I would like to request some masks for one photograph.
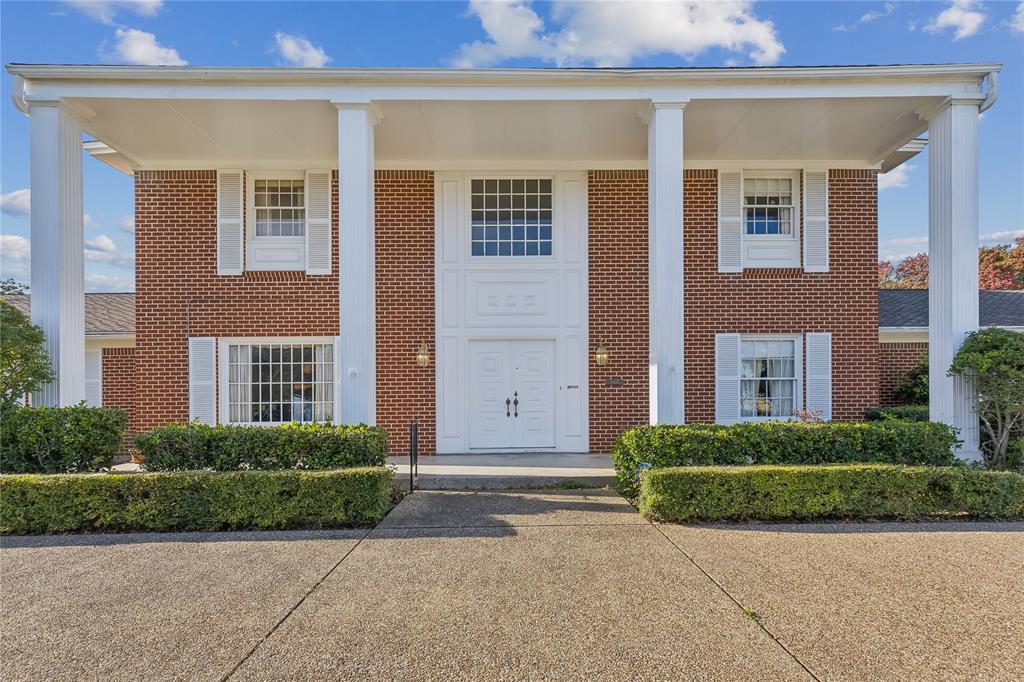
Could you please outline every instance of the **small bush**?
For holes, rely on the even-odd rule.
[[[210,469],[217,471],[307,469],[315,470],[367,466],[383,466],[388,452],[387,434],[379,428],[364,426],[338,426],[327,424],[292,424],[274,427],[191,424],[170,425],[137,435],[134,440],[136,448],[141,451],[143,467],[148,471],[176,471]]]
[[[194,472],[64,475],[0,475],[0,532],[19,534],[81,532],[176,531],[204,531],[242,529],[320,528],[373,525],[385,515],[391,504],[393,471],[383,467],[311,472],[300,471],[250,472]]]
[[[638,473],[641,469],[681,466],[772,464],[876,463],[939,466],[956,464],[953,448],[957,441],[953,430],[945,424],[909,422],[891,420],[875,422],[839,422],[809,423],[784,421],[739,423],[731,425],[697,424],[678,426],[646,426],[628,430],[616,442],[612,454],[621,493],[634,498],[638,491]]]
[[[964,467],[910,467],[887,465],[835,465],[825,466],[677,467],[649,471],[643,475],[639,504],[640,512],[651,518],[673,522],[740,520],[781,521],[785,520],[894,518],[908,519],[947,515],[965,515],[989,518],[1010,518],[1024,516],[1024,476],[1009,472],[992,472]]]
[[[865,418],[870,421],[898,420],[920,422],[927,422],[930,418],[928,405],[898,405],[894,406],[869,408],[866,412]]]
[[[120,452],[127,419],[122,411],[109,408],[87,407],[83,405],[68,407],[8,407],[0,410],[0,473],[68,473],[93,471],[110,466],[113,457]]]

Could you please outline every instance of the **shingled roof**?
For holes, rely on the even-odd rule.
[[[926,328],[929,322],[928,305],[928,291],[924,289],[880,289],[878,293],[879,297],[879,328]],[[1003,291],[981,290],[979,294],[979,326],[1024,327],[1024,291]]]
[[[85,335],[133,335],[135,331],[135,293],[85,293]],[[31,296],[27,294],[3,295],[4,300],[27,315],[30,315]]]

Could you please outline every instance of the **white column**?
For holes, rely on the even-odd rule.
[[[978,420],[973,408],[974,394],[968,382],[947,376],[947,372],[967,333],[978,328],[978,130],[979,100],[949,100],[929,121],[929,403],[931,420],[946,423],[958,428],[963,444],[958,456],[972,461],[979,459]]]
[[[338,104],[339,232],[340,271],[339,275],[340,345],[341,401],[340,422],[347,424],[375,424],[375,261],[374,168],[374,126],[378,120],[371,104]]]
[[[686,102],[654,102],[648,113],[649,237],[649,353],[651,422],[657,424],[680,424],[684,422],[683,273],[683,112]]]
[[[30,102],[31,276],[31,310],[33,322],[45,332],[47,349],[56,379],[32,396],[33,404],[53,406],[73,405],[85,399],[84,294],[84,228],[83,221],[82,132],[80,124],[61,102]]]

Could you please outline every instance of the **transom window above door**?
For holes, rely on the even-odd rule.
[[[550,178],[477,178],[471,180],[471,255],[476,256],[552,256],[552,182]]]
[[[305,212],[304,181],[300,179],[255,179],[254,184],[254,215],[255,237],[300,237],[305,235]]]
[[[785,176],[745,176],[743,182],[744,220],[746,236],[772,235],[791,237],[794,233],[794,178]]]

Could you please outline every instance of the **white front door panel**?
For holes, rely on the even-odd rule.
[[[492,341],[471,341],[469,345],[469,420],[470,448],[475,449],[542,449],[555,447],[554,424],[554,341],[518,340],[514,341],[496,340]]]

